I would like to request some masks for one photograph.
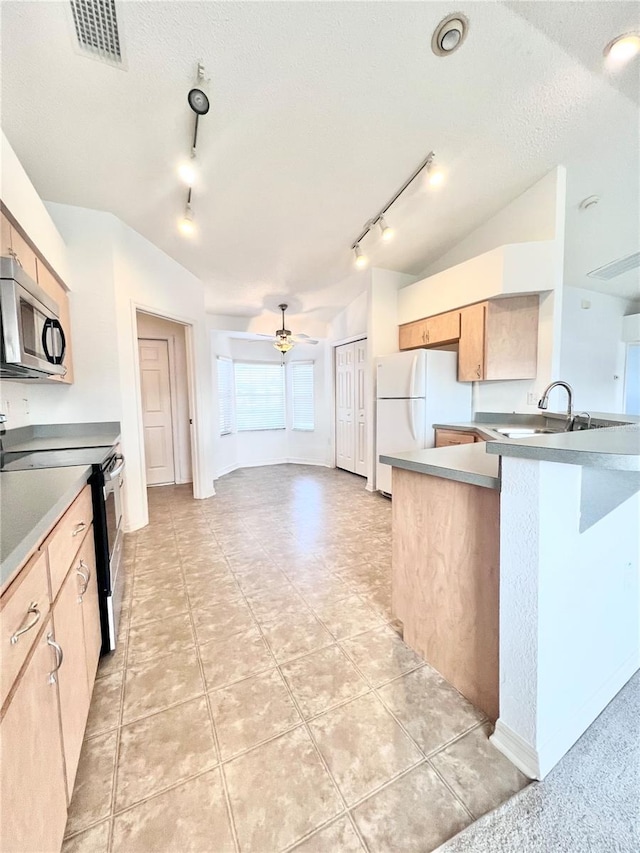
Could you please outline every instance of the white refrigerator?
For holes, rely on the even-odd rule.
[[[391,467],[378,461],[381,455],[434,447],[434,423],[447,423],[472,420],[471,383],[457,382],[457,352],[419,349],[381,357],[376,360],[376,488],[387,494],[392,494]]]

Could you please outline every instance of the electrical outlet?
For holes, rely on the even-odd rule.
[[[529,392],[527,395],[527,404],[530,405],[536,405],[537,403],[537,398],[535,392]]]
[[[29,401],[28,398],[23,398],[24,408],[24,413],[27,417],[30,413],[29,405]]]

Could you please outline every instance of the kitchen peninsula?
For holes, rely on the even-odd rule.
[[[543,778],[640,666],[639,563],[638,519],[640,510],[640,418],[598,414],[592,421],[593,429],[570,432],[535,433],[551,416],[489,416],[482,422],[442,427],[484,431],[487,441],[386,457],[382,461],[393,466],[393,608],[404,624],[404,639],[498,725],[491,740],[531,778]],[[523,429],[526,418],[532,431],[524,438],[508,438],[495,430]]]

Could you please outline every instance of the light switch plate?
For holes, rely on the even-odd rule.
[[[537,401],[535,392],[528,392],[527,397],[527,404],[530,405],[536,405]]]

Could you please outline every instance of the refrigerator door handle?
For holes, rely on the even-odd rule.
[[[409,412],[409,420],[411,432],[414,441],[417,441],[416,429],[415,420],[415,401],[412,399],[408,400]]]
[[[409,389],[409,397],[413,397],[417,396],[415,389],[415,381],[417,366],[418,356],[416,353],[413,358],[410,370]]]

